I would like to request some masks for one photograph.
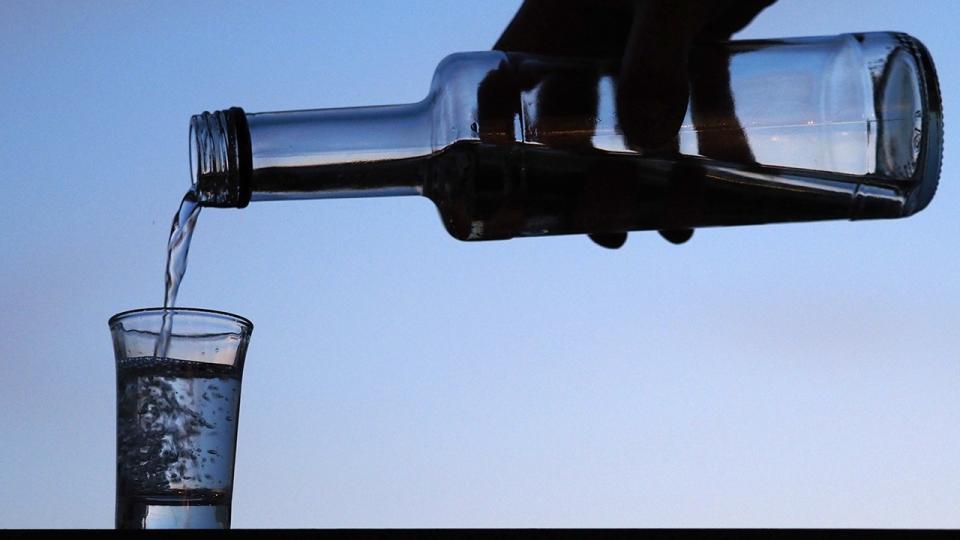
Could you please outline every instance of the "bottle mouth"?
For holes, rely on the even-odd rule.
[[[252,167],[252,157],[249,132],[244,111],[240,108],[234,107],[223,111],[205,112],[192,116],[189,128],[189,154],[192,189],[200,206],[243,208],[250,202],[250,179]]]

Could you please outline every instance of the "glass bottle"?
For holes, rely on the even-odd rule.
[[[409,195],[423,195],[435,202],[448,233],[461,240],[485,240],[527,236],[643,230],[682,230],[703,227],[840,219],[900,218],[921,211],[933,197],[940,173],[942,146],[942,114],[937,78],[929,53],[919,41],[902,33],[880,32],[822,37],[727,42],[698,49],[691,62],[691,102],[672,148],[646,151],[628,145],[616,113],[617,63],[593,59],[553,58],[496,51],[452,54],[439,63],[428,96],[417,104],[255,113],[236,108],[193,116],[191,123],[191,166],[195,192],[201,206],[244,207],[251,201]]]

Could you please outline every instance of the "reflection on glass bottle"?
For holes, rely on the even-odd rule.
[[[419,104],[247,114],[237,108],[194,116],[191,122],[192,168],[197,197],[204,206],[243,207],[251,201],[424,194],[436,203],[449,234],[464,241],[558,234],[690,229],[700,227],[839,219],[898,218],[924,209],[933,196],[939,176],[942,147],[941,105],[935,70],[925,47],[912,37],[895,33],[866,33],[814,38],[732,42],[701,48],[691,58],[691,101],[673,148],[643,149],[631,145],[617,117],[617,65],[594,60],[542,57],[493,51],[450,55],[438,66],[429,95]]]

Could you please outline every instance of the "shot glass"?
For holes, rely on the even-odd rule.
[[[191,308],[153,308],[122,312],[109,319],[117,366],[117,418],[116,529],[229,528],[243,363],[253,325],[249,320],[229,313]]]

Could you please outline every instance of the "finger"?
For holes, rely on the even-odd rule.
[[[600,246],[610,249],[617,249],[623,246],[627,238],[627,232],[619,232],[617,233],[598,233],[589,235],[590,239]]]
[[[705,22],[707,9],[700,2],[692,0],[651,0],[646,2],[638,2],[632,17],[633,23],[624,50],[617,91],[617,110],[620,127],[629,146],[642,150],[660,149],[673,141],[685,115],[689,92],[687,72],[687,57],[693,42]]]
[[[737,116],[730,75],[730,56],[726,49],[707,45],[693,48],[689,55],[691,82],[691,117],[697,131],[699,153],[706,157],[736,163],[753,163],[754,159],[747,136]],[[744,27],[775,0],[727,0],[716,6],[715,13],[701,31],[697,38],[699,42],[730,39],[731,35]]]
[[[495,50],[553,56],[616,58],[621,54],[630,26],[631,7],[628,0],[608,0],[603,4],[582,0],[525,0],[494,46]],[[550,75],[521,67],[516,75],[516,85],[518,90],[529,90],[539,85],[537,92],[537,118],[529,119],[546,140],[537,141],[555,147],[578,147],[588,145],[591,132],[584,127],[596,114],[597,97],[596,79],[573,80],[569,77],[554,79]],[[504,86],[491,82],[489,86]]]
[[[581,0],[526,0],[494,46],[498,50],[555,56],[606,58],[620,58],[631,26],[632,5],[629,0],[597,2]],[[554,79],[548,76],[534,78],[539,84],[537,95],[537,117],[530,120],[543,140],[537,141],[554,148],[572,149],[591,146],[591,139],[595,125],[587,121],[595,116],[597,107],[596,77]],[[597,244],[610,249],[620,248],[626,241],[626,233],[604,233],[590,236]],[[593,182],[587,182],[579,198],[583,201],[591,200],[589,190],[595,187]],[[574,211],[575,216],[587,211],[582,207]]]
[[[692,237],[694,230],[692,229],[681,229],[677,230],[662,230],[658,232],[662,237],[671,243],[677,245],[685,243]]]
[[[516,98],[519,91],[514,73],[507,66],[501,65],[498,69],[490,71],[479,85],[477,93],[477,134],[482,142],[494,144],[509,144],[515,141],[520,134],[515,133],[515,118],[520,112],[520,104]]]

